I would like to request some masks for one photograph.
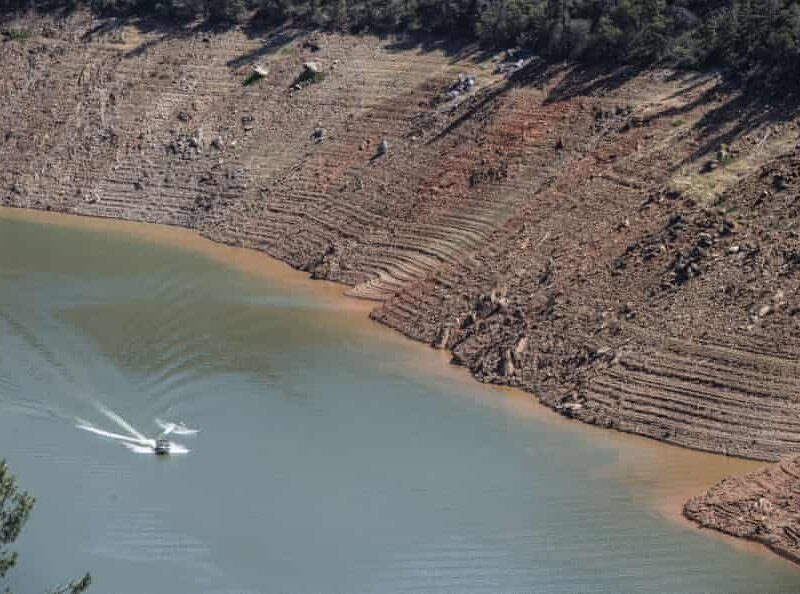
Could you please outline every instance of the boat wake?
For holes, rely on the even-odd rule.
[[[118,414],[105,407],[99,407],[100,412],[127,433],[118,433],[100,428],[88,421],[78,418],[76,427],[84,431],[119,442],[134,453],[149,454],[160,453],[156,451],[157,439],[160,441],[170,434],[183,435],[196,435],[200,430],[191,429],[181,422],[169,422],[158,419],[154,420],[163,432],[157,437],[148,437],[135,428]],[[191,450],[181,444],[174,442],[169,442],[169,454],[188,454]]]
[[[126,443],[129,443],[137,445],[155,447],[155,439],[150,439],[143,436],[139,437],[130,436],[117,433],[110,432],[96,427],[87,421],[80,419],[78,419],[77,427],[85,431]]]
[[[173,433],[177,435],[196,435],[200,430],[188,428],[184,423],[179,422],[177,423],[164,421],[156,417],[155,422],[162,430],[164,435],[168,435]]]

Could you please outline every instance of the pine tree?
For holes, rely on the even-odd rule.
[[[35,499],[32,495],[18,488],[15,478],[10,472],[5,460],[0,460],[0,579],[4,578],[6,574],[16,564],[18,556],[16,552],[9,551],[7,547],[14,542],[19,535],[33,508]],[[91,583],[91,576],[87,573],[84,577],[54,591],[50,594],[80,594],[86,591]],[[6,589],[7,594],[11,593]]]

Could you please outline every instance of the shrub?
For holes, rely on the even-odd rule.
[[[5,41],[16,41],[23,42],[31,37],[30,31],[22,29],[9,29],[2,32],[2,35]]]

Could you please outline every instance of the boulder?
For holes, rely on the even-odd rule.
[[[311,138],[315,143],[319,143],[323,141],[326,135],[326,131],[324,128],[317,126],[311,134]]]
[[[512,376],[516,374],[516,369],[511,352],[508,348],[503,352],[500,372],[502,376],[507,378]]]
[[[255,64],[251,66],[252,73],[262,78],[267,77],[269,73],[269,69],[258,64]]]
[[[450,335],[450,329],[445,327],[441,327],[432,345],[435,349],[442,349],[446,348]]]
[[[321,65],[317,62],[305,62],[303,65],[304,70],[304,74],[312,77],[321,73],[322,69]]]

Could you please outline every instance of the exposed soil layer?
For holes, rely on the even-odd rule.
[[[471,47],[279,30],[210,32],[199,26],[167,31],[146,23],[96,20],[79,11],[66,20],[30,19],[15,24],[33,32],[27,40],[0,43],[0,204],[183,226],[219,242],[259,249],[317,277],[349,284],[351,294],[378,302],[372,317],[434,347],[447,349],[480,380],[524,388],[565,416],[697,449],[771,461],[800,452],[800,396],[796,382],[799,370],[800,176],[797,113],[792,106],[767,106],[729,87],[714,75],[624,68],[610,71],[548,66],[533,59],[512,75],[497,72],[498,59]],[[703,503],[703,522],[731,532],[712,503]],[[475,77],[477,85],[452,93],[461,73]],[[765,475],[782,494],[780,467]],[[307,62],[320,72],[309,80],[301,80]]]
[[[745,476],[728,478],[715,485],[706,495],[692,498],[684,507],[685,516],[703,527],[716,529],[730,535],[759,542],[796,563],[800,563],[800,498],[797,493],[800,482],[800,460],[792,458]]]

